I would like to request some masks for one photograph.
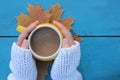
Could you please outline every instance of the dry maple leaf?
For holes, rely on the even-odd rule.
[[[42,7],[38,5],[34,6],[30,4],[29,3],[28,9],[29,15],[28,15],[21,13],[20,16],[17,17],[18,25],[21,25],[25,27],[26,27],[30,26],[28,25],[37,20],[39,20],[39,23],[52,23],[54,19],[55,20],[60,22],[69,30],[73,29],[72,28],[71,25],[72,25],[74,21],[73,18],[66,18],[62,20],[60,19],[62,15],[63,11],[60,6],[59,4],[54,5],[56,6],[51,6],[50,10],[45,12],[43,8],[44,7]]]
[[[34,5],[30,5],[29,4],[28,9],[30,16],[31,17],[33,22],[37,20],[39,20],[39,23],[48,23],[51,16],[49,12],[45,12],[43,8],[44,7],[38,6],[40,5],[32,6]]]
[[[49,11],[50,15],[51,13],[50,23],[52,23],[54,19],[55,20],[60,22],[69,30],[73,29],[72,28],[72,26],[71,26],[74,22],[73,18],[66,18],[62,20],[61,19],[62,13],[63,15],[63,10],[60,6],[59,4],[54,5],[56,6],[51,6],[50,10]]]
[[[28,27],[29,25],[30,24],[35,21],[38,20],[39,20],[39,23],[45,23],[49,22],[49,20],[51,16],[49,12],[47,11],[46,13],[41,6],[37,5],[38,6],[29,5],[28,8],[29,15],[23,14],[21,14],[21,15],[17,17],[18,23],[20,25],[25,26],[23,27]]]
[[[63,15],[63,10],[60,6],[60,4],[57,4],[53,6],[51,6],[50,10],[46,11],[44,11],[43,7],[42,7],[38,5],[34,6],[30,4],[29,3],[28,8],[29,15],[28,15],[21,13],[20,16],[17,17],[18,25],[21,25],[25,27],[26,27],[30,26],[28,25],[37,20],[39,20],[39,23],[52,23],[53,21],[54,20],[55,20],[63,24],[69,31],[72,30],[72,25],[74,22],[73,18],[66,18],[62,20],[61,19],[62,13]]]
[[[50,15],[51,14],[50,22],[51,24],[53,20],[59,21],[62,15],[63,11],[60,6],[59,4],[54,5],[56,6],[51,6],[50,10],[49,11]]]
[[[71,26],[74,22],[73,18],[65,18],[65,19],[58,21],[65,26],[69,31],[72,30],[72,26]]]
[[[20,16],[16,17],[18,22],[18,25],[21,25],[25,27],[28,26],[28,25],[31,21],[31,19],[28,15],[21,13]]]
[[[75,40],[79,42],[83,41],[82,40],[82,38],[78,37],[78,35],[77,34],[73,34],[72,36],[74,40]]]

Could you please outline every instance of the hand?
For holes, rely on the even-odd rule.
[[[67,48],[75,44],[73,38],[71,34],[67,29],[66,27],[65,27],[60,23],[56,21],[53,21],[54,26],[55,25],[61,30],[64,37],[62,45],[62,48]]]
[[[36,21],[34,22],[28,26],[24,32],[22,32],[20,36],[19,36],[16,44],[21,47],[25,49],[28,49],[28,40],[26,39],[31,31],[34,29],[35,29],[35,28],[39,23],[39,21]]]

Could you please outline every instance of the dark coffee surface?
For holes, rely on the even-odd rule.
[[[58,34],[53,30],[50,28],[45,27],[41,28],[35,31],[32,36],[31,39],[31,47],[35,53],[39,54],[37,55],[45,56],[49,56],[56,52],[57,49],[59,48],[60,42]]]

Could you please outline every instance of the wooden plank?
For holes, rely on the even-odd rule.
[[[103,37],[105,38],[100,37],[102,38],[95,37],[91,38],[89,37],[85,37],[83,41],[81,43],[81,62],[79,68],[78,66],[78,70],[82,73],[83,79],[84,80],[120,80],[120,76],[119,78],[120,72],[120,44],[120,38],[115,37],[107,38]],[[0,58],[0,79],[5,80],[10,72],[9,66],[10,54],[11,46],[14,41],[16,41],[16,38],[0,38],[0,47],[1,51]],[[51,80],[49,75],[48,77],[47,75],[46,80]],[[50,71],[49,72],[50,74]]]
[[[82,43],[81,44],[81,63],[79,69],[82,73],[83,77],[83,80],[120,80],[119,74],[120,76],[120,37],[118,38],[111,38],[113,37],[109,38],[99,38],[95,37],[97,38],[82,38],[84,39]]]
[[[26,13],[27,13],[27,7],[29,3],[35,5],[35,4],[39,4],[45,7],[45,10],[48,10],[51,5],[58,3],[60,3],[65,12],[64,13],[63,18],[72,16],[75,20],[75,22],[73,26],[74,31],[80,35],[84,36],[95,35],[99,36],[100,35],[109,35],[116,36],[120,35],[120,23],[119,25],[120,17],[120,4],[119,6],[120,0],[74,0],[74,2],[71,0],[64,0],[66,1],[60,0],[55,0],[51,1],[43,0],[45,1],[39,0],[23,0],[25,1],[18,0],[20,1],[12,0],[13,1],[5,0],[1,0],[0,3],[0,36],[15,36],[19,34],[19,33],[16,32],[17,20],[16,22],[15,16],[18,16],[21,12]]]

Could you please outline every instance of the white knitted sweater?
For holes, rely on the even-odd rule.
[[[82,80],[82,76],[81,75],[77,69],[78,65],[79,67],[80,55],[80,47],[79,43],[75,41],[76,43],[76,45],[74,45],[69,48],[62,48],[59,53],[53,64],[51,71],[51,76],[52,80]],[[11,57],[10,66],[11,72],[8,77],[8,80],[37,80],[37,71],[35,62],[30,51],[31,50],[24,49],[16,45],[16,43],[13,43],[11,53]]]

